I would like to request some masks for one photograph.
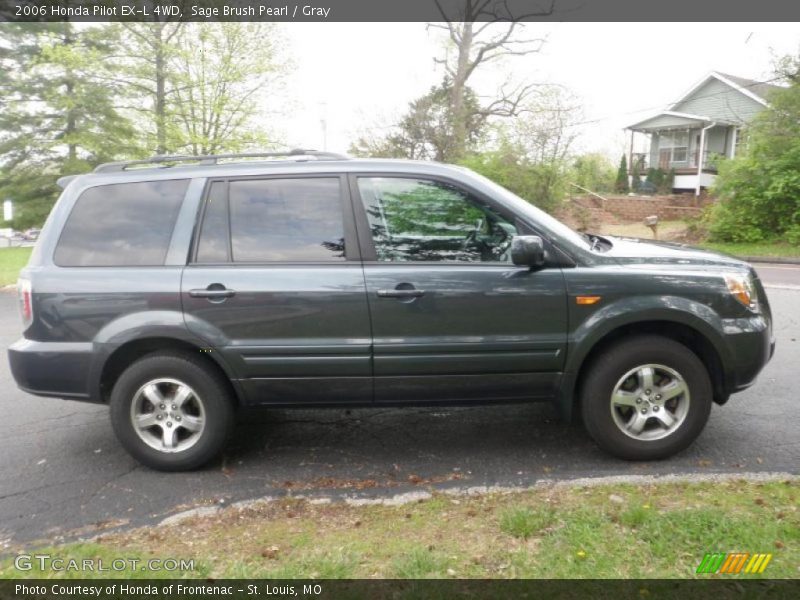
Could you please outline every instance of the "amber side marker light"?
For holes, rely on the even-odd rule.
[[[576,296],[576,303],[579,305],[592,305],[597,303],[601,300],[602,296]]]

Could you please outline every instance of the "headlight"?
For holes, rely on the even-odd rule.
[[[725,274],[724,278],[729,291],[740,303],[754,312],[758,312],[759,309],[757,297],[752,279],[749,274],[730,273],[732,274]]]

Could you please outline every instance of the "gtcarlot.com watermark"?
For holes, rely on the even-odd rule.
[[[17,570],[26,572],[36,569],[40,571],[93,573],[104,572],[144,571],[153,572],[182,572],[195,570],[195,564],[193,559],[154,558],[150,559],[128,558],[116,558],[111,560],[99,558],[84,558],[80,559],[68,558],[62,558],[49,554],[40,553],[36,554],[22,554],[15,556],[14,565]]]

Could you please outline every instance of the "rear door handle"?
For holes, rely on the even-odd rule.
[[[377,290],[377,296],[381,298],[401,298],[399,299],[416,298],[426,295],[424,290],[410,289],[393,289],[391,290]]]
[[[223,300],[235,296],[236,292],[234,290],[226,288],[220,284],[212,284],[204,289],[193,289],[188,292],[190,297],[197,298],[205,298],[211,300]]]

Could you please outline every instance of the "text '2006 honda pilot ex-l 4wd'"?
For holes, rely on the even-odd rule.
[[[381,406],[413,404],[553,401],[564,419],[579,413],[590,435],[608,452],[627,459],[662,459],[684,449],[702,432],[713,402],[724,405],[730,394],[750,386],[773,352],[771,316],[764,289],[751,266],[736,259],[681,246],[578,234],[524,200],[470,170],[433,163],[354,159],[312,151],[293,151],[280,156],[165,157],[99,166],[93,173],[68,179],[18,283],[24,336],[9,349],[12,372],[21,389],[39,395],[110,404],[111,423],[121,443],[139,461],[160,470],[196,468],[221,452],[238,407]]]

